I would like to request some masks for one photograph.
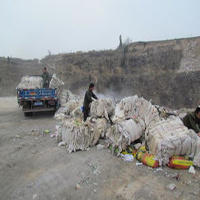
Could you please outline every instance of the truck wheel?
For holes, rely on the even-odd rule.
[[[24,115],[25,117],[32,116],[33,113],[31,112],[24,112]]]

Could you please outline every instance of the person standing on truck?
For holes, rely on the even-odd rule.
[[[83,106],[83,110],[84,116],[83,118],[84,122],[86,121],[88,116],[89,116],[90,109],[90,105],[93,100],[96,99],[96,100],[98,99],[96,95],[93,93],[94,87],[94,83],[90,83],[89,88],[86,92],[85,94]]]
[[[183,122],[186,127],[188,127],[188,129],[193,129],[198,135],[200,138],[200,106],[198,106],[194,112],[190,112],[183,118]]]
[[[47,69],[45,66],[43,69],[42,79],[43,77],[43,88],[49,88],[49,83],[50,79],[49,81],[50,77],[49,79],[49,72],[48,74]]]

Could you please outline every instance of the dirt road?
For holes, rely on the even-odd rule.
[[[136,166],[135,160],[133,163],[127,163],[114,156],[107,149],[97,150],[96,146],[87,151],[80,151],[72,154],[68,154],[65,147],[58,147],[55,139],[50,137],[50,134],[43,134],[44,130],[48,129],[52,134],[54,131],[55,122],[52,114],[47,113],[34,115],[25,119],[21,110],[17,105],[15,97],[10,98],[0,98],[0,200],[32,200],[49,200],[53,199],[60,200],[75,200],[80,199],[84,200],[133,199],[148,199],[152,200],[157,199],[193,199],[199,200],[200,196],[200,171],[196,169],[196,175],[189,174],[187,170],[174,170],[167,168],[152,169],[145,166]],[[167,189],[167,185],[173,183],[177,186],[173,191]]]

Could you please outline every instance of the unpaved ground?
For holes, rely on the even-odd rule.
[[[200,199],[200,171],[196,169],[196,175],[189,174],[187,170],[172,170],[166,167],[159,171],[151,169],[145,166],[136,166],[135,161],[132,163],[126,163],[119,158],[117,158],[110,154],[107,149],[99,150],[94,147],[89,151],[81,151],[70,154],[67,153],[65,147],[58,147],[56,141],[47,134],[42,134],[45,129],[50,130],[53,134],[55,122],[53,118],[53,114],[38,114],[28,118],[24,117],[21,109],[17,107],[16,98],[0,98],[0,200],[6,200],[10,199],[35,200],[51,199],[62,200],[81,199],[85,200],[118,199],[168,199]],[[174,183],[176,187],[175,191],[171,191],[165,187],[170,183]],[[180,180],[176,180],[176,175],[180,175]],[[77,190],[75,186],[79,184],[81,188]],[[39,131],[29,133],[34,129]]]

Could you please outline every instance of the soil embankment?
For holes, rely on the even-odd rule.
[[[120,49],[105,51],[93,51],[84,53],[80,52],[68,54],[61,54],[48,56],[40,61],[36,59],[34,60],[9,59],[3,58],[0,59],[0,69],[1,67],[0,83],[1,89],[0,96],[15,95],[15,88],[23,76],[29,74],[41,74],[44,66],[48,67],[50,73],[56,72],[58,76],[66,83],[66,87],[77,93],[87,88],[88,83],[92,81],[96,83],[96,88],[98,93],[108,94],[122,97],[137,94],[143,96],[147,99],[151,99],[154,104],[164,105],[172,108],[189,107],[194,107],[200,103],[200,79],[200,37],[194,38],[152,42],[139,42],[130,44]]]

